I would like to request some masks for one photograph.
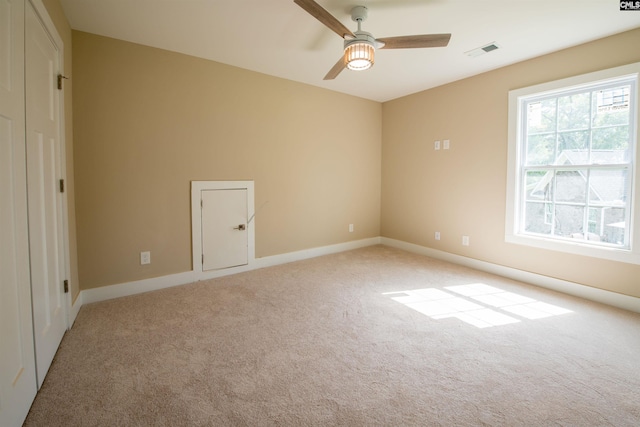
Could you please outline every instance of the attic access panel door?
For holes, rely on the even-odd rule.
[[[215,270],[239,266],[248,265],[248,237],[247,222],[248,218],[247,199],[247,189],[222,189],[218,190],[201,190],[202,255],[202,271]]]

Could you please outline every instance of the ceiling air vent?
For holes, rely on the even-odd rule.
[[[465,52],[465,56],[466,55],[470,57],[476,57],[495,50],[499,49],[498,45],[494,43],[491,43],[484,46]]]

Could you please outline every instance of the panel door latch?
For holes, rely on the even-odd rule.
[[[234,227],[234,230],[245,230],[246,228],[245,224],[241,224],[236,227]]]
[[[70,79],[64,75],[58,74],[57,79],[57,88],[60,90],[62,90],[62,85],[63,79]]]

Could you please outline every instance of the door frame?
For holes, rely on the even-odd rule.
[[[64,275],[69,284],[69,291],[65,294],[63,311],[66,322],[67,331],[73,323],[72,312],[71,308],[72,304],[70,272],[70,247],[68,213],[68,187],[66,153],[66,141],[65,137],[66,133],[65,124],[66,118],[64,96],[64,90],[59,90],[58,102],[59,114],[59,121],[58,132],[60,164],[60,179],[64,179],[65,187],[64,191],[61,195],[62,203],[61,209],[62,213],[62,231],[64,266]],[[58,73],[65,76],[64,65],[64,44],[46,8],[41,0],[29,0],[29,1],[54,45],[55,45],[58,51]]]
[[[203,271],[202,258],[202,238],[201,199],[201,192],[209,190],[226,190],[243,189],[247,190],[247,212],[249,217],[247,222],[248,252],[248,261],[246,265],[231,267],[224,269],[225,274],[231,274],[246,271],[252,269],[255,261],[255,220],[254,197],[254,181],[191,181],[191,201],[192,255],[192,268],[198,280],[202,280],[220,276],[222,270]]]

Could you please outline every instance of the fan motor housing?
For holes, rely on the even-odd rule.
[[[376,40],[371,33],[363,31],[357,31],[353,33],[357,36],[352,39],[344,39],[344,47],[345,49],[349,46],[356,43],[365,43],[370,45],[376,48]]]

